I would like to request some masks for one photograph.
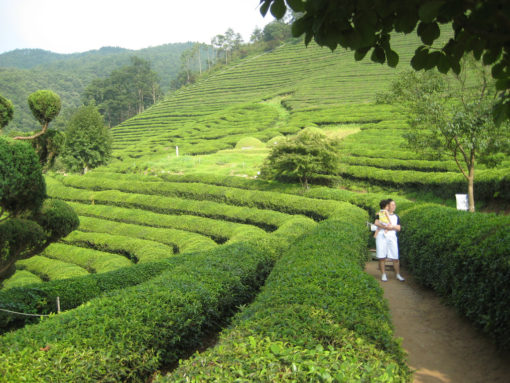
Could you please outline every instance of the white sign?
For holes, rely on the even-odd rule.
[[[462,210],[467,211],[469,206],[468,201],[468,195],[466,194],[456,194],[456,200],[457,210]]]

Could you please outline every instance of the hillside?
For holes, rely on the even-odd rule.
[[[50,89],[56,92],[61,97],[64,109],[81,106],[81,95],[86,86],[96,77],[104,77],[108,75],[114,70],[130,63],[130,57],[135,56],[150,61],[154,71],[158,73],[163,90],[167,91],[170,86],[170,82],[177,74],[180,69],[180,56],[183,51],[190,48],[193,43],[175,43],[137,50],[130,50],[121,48],[107,47],[87,52],[71,54],[61,54],[35,49],[27,49],[17,50],[0,54],[0,91],[3,96],[11,100],[15,107],[15,113],[13,121],[9,124],[9,129],[22,130],[33,130],[37,128],[37,123],[32,116],[27,104],[27,96],[38,89]]]
[[[390,315],[377,280],[362,271],[367,258],[367,221],[372,219],[381,199],[393,197],[412,231],[401,235],[402,252],[425,281],[430,280],[448,293],[444,280],[459,287],[453,303],[473,322],[508,349],[510,342],[508,278],[508,216],[460,213],[454,209],[407,198],[413,192],[428,193],[445,202],[466,189],[451,160],[433,161],[400,147],[409,128],[399,105],[375,105],[375,93],[385,90],[398,72],[406,69],[415,43],[411,37],[394,36],[392,46],[401,54],[398,70],[366,61],[355,63],[352,52],[330,51],[312,44],[307,48],[299,41],[287,43],[271,51],[238,60],[208,75],[195,84],[172,93],[151,108],[111,129],[114,137],[114,162],[83,175],[47,174],[47,196],[67,202],[80,216],[80,228],[36,256],[16,262],[17,271],[2,284],[0,303],[7,310],[50,316],[41,320],[0,311],[0,381],[48,381],[71,380],[98,381],[183,381],[195,378],[199,381],[369,381],[408,382],[412,380],[403,349],[395,339]],[[299,185],[259,180],[256,175],[272,144],[309,126],[320,127],[326,134],[342,139],[340,173],[305,191]],[[508,158],[498,170],[478,169],[477,198],[486,202],[495,198],[508,202],[510,165]],[[482,250],[499,267],[490,267],[480,255]],[[424,233],[434,238],[429,247],[423,246]],[[54,315],[57,296],[64,312]],[[175,368],[172,374],[163,376],[165,371]]]

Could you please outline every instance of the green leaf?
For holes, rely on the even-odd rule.
[[[505,76],[504,69],[505,71],[505,64],[502,62],[500,62],[492,67],[491,71],[493,79],[503,79]]]
[[[418,13],[419,19],[424,22],[429,23],[431,22],[438,16],[440,8],[444,5],[445,1],[431,1],[425,3],[420,6]]]
[[[294,21],[291,27],[291,31],[293,36],[295,37],[299,37],[300,36],[304,33],[310,30],[313,22],[313,19],[309,17],[305,16]]]
[[[379,46],[375,46],[373,50],[371,55],[371,59],[374,63],[375,62],[382,64],[385,62],[386,58],[386,56],[383,48]]]
[[[281,353],[281,348],[276,344],[271,344],[270,347],[271,352],[276,355],[282,354]]]
[[[305,4],[303,0],[287,0],[287,3],[293,11],[298,12],[303,12],[305,9]]]
[[[439,72],[445,74],[448,72],[451,66],[450,67],[450,62],[448,58],[445,54],[441,54],[441,55],[437,63],[437,67]]]
[[[388,66],[392,67],[393,68],[397,66],[399,61],[399,55],[394,51],[390,49],[388,50],[386,50],[386,55]]]
[[[505,90],[510,88],[510,79],[506,78],[507,79],[498,79],[496,82],[496,88],[498,91]]]
[[[500,47],[496,48],[492,48],[486,51],[482,59],[484,65],[490,65],[498,61],[501,56],[502,48]]]
[[[266,15],[270,5],[271,1],[269,0],[261,0],[260,13],[264,16]]]
[[[272,15],[277,19],[282,19],[286,12],[286,7],[284,1],[285,0],[274,0],[273,4],[271,6],[270,10]]]
[[[461,68],[459,60],[457,60],[454,58],[450,58],[450,63],[452,71],[456,74],[460,74]]]
[[[440,30],[438,24],[434,22],[432,23],[427,23],[421,22],[418,26],[417,33],[421,38],[422,42],[427,45],[432,45],[435,40],[440,36]]]
[[[370,47],[363,47],[365,48],[360,48],[355,51],[354,57],[356,61],[361,61],[366,55],[370,49]]]
[[[420,46],[419,48],[415,50],[415,55],[412,57],[411,62],[411,66],[412,66],[414,70],[420,70],[424,68],[425,66],[428,55],[428,50],[424,46]]]

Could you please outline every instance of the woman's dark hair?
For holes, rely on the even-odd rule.
[[[380,209],[383,209],[392,201],[394,200],[390,199],[383,199],[382,201],[381,199],[379,206],[380,204]]]

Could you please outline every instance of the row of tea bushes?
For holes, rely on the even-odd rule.
[[[375,280],[363,272],[363,266],[366,259],[366,234],[364,223],[367,217],[365,212],[348,204],[341,204],[334,217],[321,223],[309,234],[302,237],[278,260],[269,277],[263,290],[252,304],[236,316],[231,327],[222,332],[218,345],[181,363],[173,373],[156,378],[157,382],[220,382],[249,381],[272,382],[289,381],[352,382],[356,381],[373,382],[405,382],[410,380],[410,373],[406,365],[404,353],[394,338],[387,305]]]
[[[9,289],[15,287],[19,287],[21,286],[43,282],[41,278],[27,270],[16,270],[14,274],[10,277],[2,282],[2,289]]]
[[[41,255],[51,259],[57,260],[68,263],[77,265],[85,269],[90,273],[99,273],[111,271],[124,267],[132,266],[132,262],[124,256],[117,254],[110,253],[82,247],[72,246],[62,243],[53,243],[42,252]]]
[[[254,233],[265,234],[264,230],[256,226],[226,221],[221,221],[203,217],[188,215],[176,215],[162,214],[140,209],[131,209],[105,205],[94,205],[72,202],[67,203],[73,208],[79,216],[86,216],[106,219],[114,221],[154,227],[169,228],[186,231],[199,234],[210,237],[218,243],[222,243],[243,231],[248,231]]]
[[[76,230],[61,240],[67,244],[71,244],[75,246],[88,247],[98,250],[120,254],[128,258],[134,263],[144,263],[156,261],[173,255],[173,247],[154,241],[144,239],[134,238],[122,235],[114,235],[105,233],[93,232],[85,232]]]
[[[492,337],[497,344],[506,349],[510,348],[510,217],[488,214],[470,213],[439,206],[421,205],[401,213],[401,219],[405,224],[399,236],[402,262],[420,282],[436,291],[481,329]]]
[[[87,232],[100,232],[113,235],[118,235],[129,236],[133,238],[144,239],[161,243],[173,247],[174,253],[183,253],[211,249],[218,246],[211,238],[198,234],[176,229],[152,227],[125,223],[92,217],[81,216],[79,230]]]
[[[270,271],[282,244],[268,238],[264,241],[240,242],[215,248],[209,251],[172,258],[173,268],[150,280],[132,287],[111,291],[107,294],[91,300],[85,305],[49,318],[36,325],[29,325],[19,330],[5,334],[0,339],[0,381],[6,382],[89,381],[128,381],[141,382],[146,381],[150,374],[163,364],[167,365],[176,362],[197,348],[206,336],[219,329],[232,314],[236,308],[252,299]]]
[[[251,224],[269,230],[274,230],[291,217],[289,214],[261,209],[228,205],[211,201],[185,200],[181,198],[123,192],[116,190],[94,191],[67,187],[52,179],[47,176],[48,192],[51,197],[71,201],[76,201],[132,208],[139,208],[165,214],[189,214],[221,220]]]
[[[46,315],[57,311],[56,300],[59,296],[62,311],[72,309],[106,292],[139,284],[155,277],[166,270],[170,270],[176,261],[172,258],[164,261],[134,265],[128,268],[122,268],[114,271],[98,274],[91,274],[85,273],[80,276],[71,277],[63,279],[57,279],[47,282],[0,290],[0,306],[8,310],[30,314]],[[0,333],[22,326],[26,323],[32,323],[40,318],[14,315],[0,311]],[[47,261],[53,268],[58,269],[58,263]],[[35,256],[45,260],[47,258]],[[15,273],[26,271],[20,270]]]
[[[71,278],[78,276],[87,275],[88,271],[83,267],[70,263],[37,255],[26,259],[20,260],[16,262],[16,268],[20,270],[26,270],[38,276],[45,281],[50,281],[62,279]]]
[[[442,198],[451,198],[457,193],[461,193],[465,194],[467,191],[467,182],[461,173],[444,172],[438,173],[430,173],[401,170],[392,170],[382,169],[366,166],[342,165],[339,174],[343,177],[358,180],[368,181],[373,184],[411,190],[430,191]],[[483,200],[488,201],[496,197],[504,199],[510,199],[510,176],[507,169],[500,169],[496,170],[481,170],[476,173],[474,185],[476,198]]]
[[[100,274],[88,274],[82,277],[51,281],[46,283],[13,288],[9,290],[0,290],[0,307],[15,311],[36,314],[47,314],[56,311],[55,300],[59,296],[63,310],[71,309],[101,294],[112,290],[124,288],[144,282],[158,275],[162,272],[171,269],[175,263],[182,262],[176,257],[153,263],[149,261],[126,268]],[[269,236],[259,237],[252,236],[245,230],[231,239],[227,244],[243,241],[258,241],[263,243],[270,241],[270,252],[279,253],[295,241],[298,237],[314,228],[318,223],[308,218],[300,216],[294,216]],[[94,243],[102,243],[107,242],[111,247],[110,237],[125,237],[93,232],[87,232],[75,231],[65,239],[77,239],[82,242],[85,240]],[[9,329],[20,327],[27,321],[32,322],[34,318],[13,315],[0,312],[0,332],[4,332]],[[120,226],[119,230],[129,236],[129,230]],[[82,217],[82,226],[87,226],[87,217]],[[164,238],[166,233],[162,232],[157,238]],[[163,252],[160,256],[168,256],[172,253]],[[207,249],[206,244],[202,244],[197,247]],[[51,266],[51,261],[40,256]],[[26,272],[24,269],[17,272]],[[93,222],[92,226],[97,226]]]
[[[230,187],[216,186],[200,183],[158,182],[143,182],[110,180],[106,178],[92,177],[69,176],[59,178],[63,185],[90,190],[116,190],[133,193],[176,197],[187,199],[213,201],[230,205],[253,207],[261,209],[277,211],[289,214],[303,214],[318,220],[325,219],[335,208],[336,202],[309,199],[294,195],[286,195],[281,193],[258,191],[251,191]]]

